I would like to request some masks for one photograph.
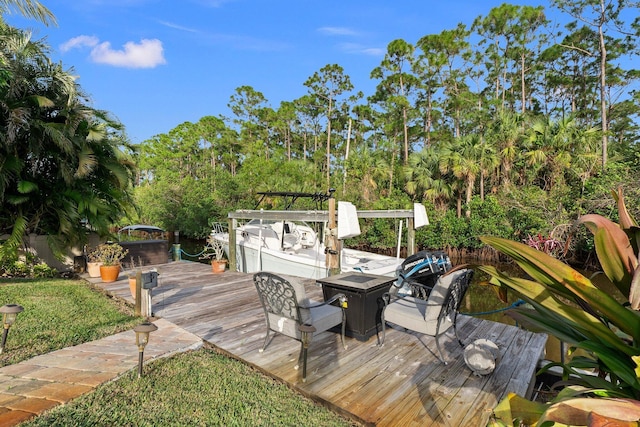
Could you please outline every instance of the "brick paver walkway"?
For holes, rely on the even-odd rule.
[[[65,403],[85,393],[89,392],[99,385],[112,380],[133,369],[138,369],[138,350],[135,344],[135,332],[130,330],[106,338],[59,350],[13,365],[0,368],[0,427],[16,425],[57,405]],[[162,319],[153,321],[159,329],[151,333],[149,341],[144,353],[145,361],[201,347],[203,342],[199,337],[178,327],[172,323]]]

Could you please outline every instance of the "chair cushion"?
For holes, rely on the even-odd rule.
[[[305,310],[310,314],[309,323],[313,325],[316,329],[314,336],[342,323],[342,309],[331,305],[325,305]],[[278,316],[269,312],[269,322],[272,329],[284,335],[301,340],[301,335],[296,322],[289,318]],[[318,302],[310,301],[311,304],[316,304]]]
[[[426,323],[424,319],[424,316],[426,308],[426,301],[410,297],[404,297],[404,298],[396,300],[387,305],[384,311],[384,320],[405,328],[423,333],[426,333]]]
[[[316,334],[323,332],[335,326],[342,324],[343,312],[341,308],[329,304],[316,307],[310,309],[312,320],[312,324],[316,329]]]
[[[452,325],[452,321],[448,316],[443,318],[438,331],[438,319],[450,286],[458,277],[466,272],[466,270],[459,270],[453,273],[439,277],[427,301],[410,297],[406,297],[395,300],[386,306],[384,313],[385,320],[407,329],[432,336],[435,336],[436,332],[443,333],[449,329]]]
[[[439,277],[432,291],[429,295],[428,301],[428,309],[425,315],[425,322],[433,322],[437,320],[446,297],[450,286],[460,275],[464,274],[466,270],[459,270],[450,274],[444,275]]]
[[[301,324],[310,323],[311,319],[311,315],[308,309],[302,307],[310,306],[311,302],[307,297],[304,284],[300,278],[294,276],[284,275],[278,275],[282,278],[290,283],[294,289],[296,296],[297,303],[300,308]]]
[[[293,320],[289,318],[285,317],[279,316],[273,313],[269,313],[269,324],[271,329],[284,335],[294,338],[299,338],[300,336],[297,323]]]
[[[314,335],[318,334],[342,323],[342,309],[335,306],[329,305],[307,308],[305,307],[321,304],[321,302],[315,301],[307,297],[303,279],[293,276],[277,274],[278,276],[290,283],[294,289],[300,313],[302,324],[312,324],[316,329]],[[301,335],[298,329],[298,325],[294,320],[271,313],[269,315],[269,322],[273,330],[293,338],[300,339]]]

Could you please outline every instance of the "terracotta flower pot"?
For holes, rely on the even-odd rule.
[[[132,297],[134,300],[135,302],[136,294],[136,277],[130,277],[128,278],[130,291]]]
[[[100,276],[103,282],[113,282],[117,280],[120,272],[120,265],[112,265],[108,266],[102,265],[100,268]]]
[[[225,271],[226,267],[227,260],[213,260],[211,261],[212,269],[213,273],[222,273]]]

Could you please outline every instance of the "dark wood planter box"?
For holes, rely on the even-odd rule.
[[[132,259],[136,267],[168,263],[169,257],[168,240],[138,240],[136,241],[130,241],[118,242],[121,246],[129,251],[127,255],[122,261],[123,268],[131,268]]]

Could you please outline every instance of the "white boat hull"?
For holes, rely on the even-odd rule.
[[[303,248],[296,251],[262,248],[240,241],[236,247],[236,262],[238,271],[249,273],[261,271],[268,271],[283,274],[287,274],[306,278],[317,279],[329,276],[329,271],[326,266],[324,247]],[[398,266],[403,262],[404,258],[398,258],[350,249],[343,249],[341,261],[341,272],[358,271],[378,275],[395,277]],[[228,234],[219,234],[214,237],[222,241],[226,252],[229,253]]]

